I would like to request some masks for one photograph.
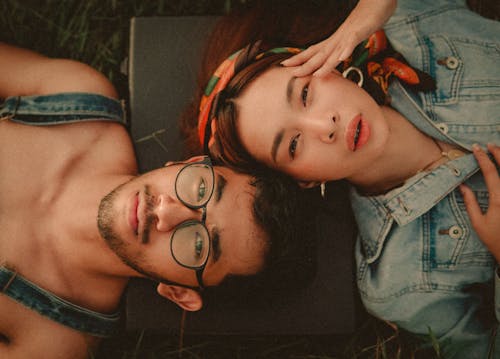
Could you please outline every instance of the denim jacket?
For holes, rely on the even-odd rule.
[[[352,189],[351,199],[359,230],[356,246],[357,282],[363,303],[369,312],[413,333],[427,335],[431,331],[439,340],[442,352],[446,358],[487,358],[492,343],[498,341],[496,351],[491,357],[500,358],[500,339],[493,337],[498,323],[494,313],[500,309],[499,296],[494,303],[495,261],[472,227],[458,185],[464,181],[474,191],[483,210],[488,208],[488,192],[482,175],[473,155],[469,153],[430,171],[417,174],[400,187],[380,196],[362,196]],[[408,92],[398,81],[390,86],[391,105],[423,132],[439,140],[470,150],[473,144],[500,143],[500,22],[488,20],[467,9],[465,1],[423,0],[400,0],[396,11],[384,28],[393,47],[403,54],[410,64],[428,73],[436,79],[437,89],[433,92],[416,94]]]

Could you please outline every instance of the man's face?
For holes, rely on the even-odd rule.
[[[171,251],[171,238],[176,228],[187,221],[202,220],[202,210],[189,208],[178,199],[174,185],[177,175],[184,165],[177,164],[146,173],[121,185],[103,199],[99,210],[98,223],[100,232],[112,250],[128,265],[141,274],[156,279],[194,287],[198,285],[194,270],[181,266],[173,257]],[[267,241],[261,228],[255,224],[252,210],[255,188],[249,184],[250,177],[236,173],[226,168],[214,167],[214,190],[206,206],[206,217],[205,224],[210,234],[211,242],[210,254],[203,275],[203,283],[207,286],[218,285],[227,274],[248,275],[257,273],[262,267]],[[192,193],[198,194],[201,188],[204,192],[205,186],[194,180]],[[196,254],[197,248],[195,244],[191,250]]]

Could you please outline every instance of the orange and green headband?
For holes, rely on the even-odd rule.
[[[379,30],[357,46],[350,57],[337,66],[337,70],[348,75],[350,69],[355,68],[364,80],[358,83],[379,105],[389,104],[388,88],[391,81],[396,78],[406,85],[412,91],[430,91],[436,88],[435,81],[430,75],[411,66],[400,53],[394,50],[388,41],[383,30]],[[212,143],[216,129],[215,123],[217,119],[212,114],[215,98],[227,85],[234,75],[253,62],[271,54],[282,53],[298,53],[302,49],[286,47],[276,48],[263,52],[259,48],[259,42],[234,53],[219,66],[210,80],[202,97],[199,110],[198,125],[199,140],[205,152],[209,154],[209,148]]]
[[[265,51],[260,50],[259,45],[259,41],[252,46],[249,46],[234,53],[221,64],[210,79],[206,87],[200,103],[198,121],[198,132],[200,143],[203,147],[205,153],[209,153],[209,148],[213,141],[216,129],[215,123],[216,119],[212,112],[215,105],[214,100],[219,93],[224,90],[232,78],[240,71],[252,63],[262,58],[272,54],[285,53],[296,54],[302,50],[298,48],[286,47],[275,48]]]

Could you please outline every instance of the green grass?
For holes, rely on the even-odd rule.
[[[302,359],[365,359],[373,358],[390,359],[426,358],[424,359],[440,358],[432,346],[431,339],[424,340],[429,344],[429,350],[417,350],[417,340],[406,333],[401,332],[381,321],[368,317],[352,335],[319,336],[190,336],[183,339],[184,345],[179,349],[179,335],[145,332],[126,333],[122,337],[107,341],[102,345],[96,359],[112,358],[135,359],[172,358],[195,359],[203,358],[232,359],[283,359],[287,358]]]
[[[48,56],[70,58],[87,63],[104,73],[117,87],[122,97],[127,98],[127,77],[121,70],[121,65],[128,53],[129,21],[132,16],[173,15],[193,15],[224,14],[237,2],[244,0],[64,0],[0,0],[0,40],[23,47],[35,50]],[[349,358],[356,359],[373,358],[439,358],[439,346],[431,332],[426,340],[429,345],[428,351],[416,350],[416,340],[407,334],[398,331],[387,324],[364,314],[364,318],[356,332],[347,336],[329,336],[279,337],[273,336],[235,337],[183,337],[183,347],[179,348],[180,337],[171,333],[130,332],[113,339],[105,340],[95,358],[99,359],[120,358],[126,359],[181,358],[256,358],[271,359],[275,358],[314,359]],[[498,19],[499,7],[497,0],[469,0],[475,9],[490,17]]]
[[[121,90],[126,91],[126,78],[120,71],[120,65],[127,55],[128,49],[129,21],[132,16],[221,14],[225,13],[235,1],[224,0],[71,0],[1,0],[0,5],[0,40],[37,51],[51,57],[59,57],[76,59],[88,64],[102,72]]]

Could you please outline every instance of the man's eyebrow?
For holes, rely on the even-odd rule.
[[[223,177],[220,173],[216,173],[216,180],[215,197],[215,201],[218,202],[219,202],[224,192],[225,186],[226,188],[227,181],[224,176]]]
[[[210,235],[211,240],[212,252],[212,257],[213,263],[217,262],[221,255],[220,240],[220,236],[217,228],[214,228],[211,233],[211,237]]]
[[[211,242],[212,257],[214,264],[218,260],[221,254],[220,243],[220,235],[217,227],[213,227],[210,234]],[[215,194],[214,198],[216,203],[220,201],[224,193],[227,182],[226,178],[218,172],[215,173],[216,180],[215,189],[214,188]]]

